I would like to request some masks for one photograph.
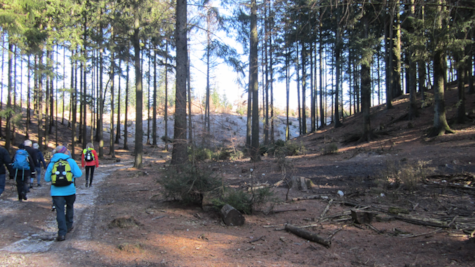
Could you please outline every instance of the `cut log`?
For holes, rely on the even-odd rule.
[[[322,245],[328,248],[330,247],[331,243],[331,241],[329,241],[321,237],[316,234],[302,229],[292,225],[288,224],[285,225],[285,230],[286,230],[298,236],[311,241]]]
[[[245,220],[244,216],[237,210],[235,208],[228,204],[227,204],[222,207],[221,212],[222,218],[223,216],[223,221],[226,225],[231,226],[241,226],[244,224]]]
[[[360,224],[370,224],[375,216],[376,214],[376,213],[369,211],[357,209],[352,209],[351,212],[351,216],[354,222]]]

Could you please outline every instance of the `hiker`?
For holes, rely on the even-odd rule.
[[[19,144],[19,148],[16,152],[12,162],[12,167],[13,171],[10,172],[10,179],[15,179],[16,181],[18,196],[19,201],[22,202],[22,200],[27,200],[28,186],[28,178],[35,176],[35,165],[32,157],[26,150],[25,144]]]
[[[45,170],[47,168],[46,163],[44,159],[43,153],[39,150],[39,145],[36,143],[33,144],[33,149],[34,149],[37,161],[35,165],[36,165],[35,170],[36,171],[37,185],[39,188],[41,185],[41,181],[42,167],[42,165]]]
[[[5,188],[6,178],[6,172],[5,165],[10,173],[14,172],[11,166],[11,159],[9,154],[7,150],[2,147],[0,147],[0,196],[1,196]]]
[[[35,167],[35,168],[40,166],[37,163],[36,153],[32,145],[32,141],[30,140],[25,140],[23,144],[24,144],[25,148],[24,149],[26,150],[33,160],[33,163]],[[34,177],[27,177],[31,179],[28,179],[26,180],[27,182],[24,183],[26,188],[27,193],[28,192],[30,191],[29,189],[33,188],[33,185]],[[28,187],[28,180],[29,181],[29,185]]]
[[[45,172],[44,181],[52,183],[50,192],[53,199],[53,203],[57,213],[58,235],[56,239],[58,241],[64,241],[66,234],[71,232],[73,230],[74,204],[76,197],[76,188],[74,182],[75,178],[82,176],[82,171],[74,160],[68,155],[66,146],[59,146],[54,150],[55,152]]]
[[[93,177],[95,168],[99,168],[99,162],[97,154],[92,143],[88,143],[83,151],[81,161],[82,168],[86,167],[85,168],[86,178],[86,188],[92,186]],[[88,186],[89,175],[90,173],[90,181]]]

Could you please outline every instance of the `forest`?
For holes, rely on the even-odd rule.
[[[93,184],[86,174],[75,178],[74,227],[68,228],[67,239],[57,240],[57,225],[49,182],[30,187],[28,198],[18,202],[15,179],[5,179],[5,189],[0,195],[0,266],[363,266],[474,266],[475,260],[475,91],[474,84],[475,0],[28,0],[0,0],[1,57],[0,94],[0,142],[11,154],[26,138],[38,144],[48,162],[56,145],[64,145],[78,162],[91,142],[99,155]]]
[[[275,98],[274,87],[284,83],[286,92],[286,140],[288,140],[290,96],[296,97],[299,134],[303,135],[327,127],[341,127],[346,116],[363,113],[359,142],[373,140],[370,107],[383,104],[390,110],[394,99],[408,93],[410,104],[405,119],[410,120],[418,116],[417,96],[421,96],[423,105],[433,101],[434,109],[433,126],[427,135],[436,136],[453,132],[447,121],[444,93],[450,84],[458,83],[457,122],[463,123],[471,109],[466,107],[465,92],[473,95],[473,54],[475,4],[468,0],[373,0],[229,1],[163,1],[139,0],[103,1],[99,0],[65,1],[3,0],[1,4],[0,22],[2,41],[0,134],[5,140],[5,147],[10,150],[17,131],[23,131],[28,139],[32,116],[38,116],[38,144],[43,149],[53,142],[55,125],[67,123],[71,130],[71,147],[84,147],[89,139],[99,143],[99,154],[102,158],[104,145],[110,147],[110,155],[114,155],[114,144],[123,139],[124,148],[128,148],[127,134],[120,135],[121,130],[127,133],[129,108],[135,111],[135,167],[142,167],[144,136],[148,145],[157,145],[157,111],[163,115],[166,129],[170,116],[174,117],[174,135],[169,137],[166,130],[163,140],[173,140],[172,163],[187,162],[187,145],[193,144],[192,103],[196,100],[204,106],[203,131],[209,133],[213,73],[219,67],[218,61],[231,67],[240,77],[238,81],[246,93],[247,123],[246,145],[252,160],[259,160],[259,146],[274,143]],[[189,40],[191,34],[200,35],[204,41],[195,45],[202,54],[200,64],[206,67],[206,84],[204,97],[197,100],[196,88],[192,88],[193,72],[190,51],[194,51]],[[104,142],[104,120],[109,120],[109,145]],[[234,46],[223,41],[223,34],[234,41]],[[147,133],[144,134],[144,117],[147,122]],[[264,125],[259,129],[260,119]]]

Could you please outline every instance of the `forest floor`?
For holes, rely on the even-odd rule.
[[[232,161],[207,161],[200,165],[212,169],[223,178],[224,183],[236,187],[246,188],[251,182],[249,169],[253,169],[254,180],[263,185],[269,185],[279,201],[270,212],[257,212],[246,216],[244,226],[225,226],[218,212],[179,204],[163,198],[158,180],[162,174],[160,170],[169,163],[170,153],[159,147],[145,146],[144,168],[140,170],[133,168],[133,153],[116,148],[116,160],[107,156],[96,171],[93,186],[89,188],[84,187],[84,177],[78,179],[74,229],[63,242],[54,241],[57,229],[48,186],[34,187],[28,197],[28,201],[18,202],[13,181],[7,180],[6,190],[0,198],[0,266],[285,266],[475,266],[475,238],[471,237],[475,228],[475,125],[473,117],[475,96],[468,96],[466,106],[470,117],[465,124],[450,124],[457,133],[433,138],[426,137],[425,132],[432,125],[433,107],[419,109],[419,117],[410,122],[397,119],[407,113],[407,95],[395,100],[393,109],[387,111],[383,105],[372,108],[372,126],[378,137],[367,143],[347,142],[350,135],[360,132],[362,115],[348,117],[343,122],[344,126],[337,129],[331,126],[293,140],[306,148],[306,152],[297,156],[288,157],[294,165],[291,176],[310,178],[314,186],[305,191],[291,190],[286,200],[286,187],[273,185],[283,179],[275,158],[265,155],[259,163],[252,163],[247,159]],[[286,224],[291,224],[332,241],[328,248],[283,230]],[[371,223],[363,224],[354,223],[350,215],[351,209],[371,211],[374,217]],[[456,90],[447,92],[448,117],[451,122],[455,118]],[[388,172],[400,171],[401,184],[386,178]],[[331,154],[322,153],[331,144],[336,144],[339,152]],[[423,178],[412,177],[419,170],[423,170]]]

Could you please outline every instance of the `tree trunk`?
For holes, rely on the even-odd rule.
[[[140,56],[141,52],[140,43],[140,39],[139,35],[140,31],[140,24],[138,19],[138,15],[139,14],[135,13],[135,26],[133,39],[134,53],[134,59],[136,91],[136,118],[135,141],[135,156],[134,167],[140,169],[143,165],[142,158],[143,160],[143,116],[142,118],[143,110],[143,95],[142,80],[141,61]],[[135,8],[137,13],[137,5]]]
[[[265,96],[265,101],[263,104],[265,105],[264,110],[264,120],[265,118],[264,125],[264,144],[267,145],[269,144],[269,82],[268,53],[269,44],[268,43],[269,36],[268,7],[268,2],[264,2],[264,43],[262,48],[264,51],[264,64],[263,68],[264,74],[264,89],[263,93]]]
[[[396,23],[394,31],[395,33],[393,42],[393,46],[391,47],[393,56],[393,67],[392,69],[393,73],[392,77],[393,79],[392,86],[393,94],[393,98],[398,97],[402,95],[401,80],[401,32],[400,17],[400,13],[395,6],[394,14],[396,15],[396,19],[395,23]]]
[[[55,96],[54,91],[54,83],[55,77],[54,73],[53,75],[50,75],[50,97],[49,101],[50,107],[50,113],[49,120],[50,118],[49,124],[48,133],[52,135],[52,129],[54,125],[54,110],[55,112],[54,106],[55,102],[54,100]],[[54,49],[54,45],[50,54],[51,60],[50,58],[51,66],[51,71],[55,72],[53,71],[55,70],[54,63],[55,65],[54,56],[55,52]],[[20,100],[21,102],[21,97]]]
[[[64,125],[65,111],[65,100],[66,82],[66,50],[66,46],[64,46],[63,55],[63,79],[62,98],[62,120],[61,124]],[[29,113],[29,103],[28,105],[28,115]],[[29,97],[28,100],[29,102]],[[29,93],[28,94],[29,96]],[[29,115],[28,116],[29,118]]]
[[[273,96],[274,89],[273,85],[274,73],[273,71],[274,67],[273,57],[274,51],[273,39],[272,39],[274,31],[274,23],[273,18],[274,18],[273,14],[270,14],[271,19],[270,17],[269,25],[270,29],[269,44],[270,47],[269,52],[270,77],[270,131],[270,141],[273,145],[275,142],[275,138],[274,117],[274,94]],[[270,12],[272,12],[272,6],[270,6]]]
[[[438,136],[443,135],[446,133],[453,133],[448,124],[446,118],[445,95],[445,71],[446,67],[443,66],[446,56],[445,51],[440,48],[434,52],[433,57],[434,86],[434,111],[435,109],[434,118],[434,122],[433,126],[428,135],[431,136]],[[436,26],[436,34],[442,31],[442,18],[439,17]],[[442,5],[445,4],[445,0],[438,0],[438,6],[439,15],[442,11]],[[441,40],[437,38],[434,42],[441,42]]]
[[[164,118],[165,128],[164,132],[165,140],[165,150],[168,151],[168,39],[166,42],[166,49],[165,68],[165,99]]]
[[[407,77],[407,85],[409,92],[410,97],[409,112],[409,118],[410,120],[414,119],[417,115],[416,96],[416,72],[417,70],[416,61],[414,61],[412,57],[412,52],[414,51],[410,50],[406,52],[406,57],[408,66]],[[414,18],[415,11],[414,0],[409,0],[408,13],[409,11],[409,17]],[[410,34],[414,33],[414,26],[412,20],[407,20],[407,29]]]
[[[38,125],[38,142],[40,149],[44,149],[43,142],[44,135],[43,126],[43,109],[42,102],[43,86],[43,82],[42,75],[38,72],[36,79],[38,80],[37,97],[37,103]],[[42,68],[43,66],[43,54],[44,53],[40,52],[38,58],[38,67]]]
[[[335,35],[336,33],[335,46],[335,55],[336,73],[335,94],[335,103],[334,124],[335,122],[334,127],[337,128],[342,126],[342,124],[340,120],[339,101],[340,85],[340,74],[341,64],[340,60],[341,54],[341,49],[340,40],[341,38],[340,27],[338,23],[340,21],[338,13],[336,10],[337,14],[336,21],[337,21],[336,30]]]
[[[302,133],[303,135],[307,134],[306,107],[306,95],[307,75],[307,53],[306,46],[304,42],[302,42],[302,93]]]
[[[153,112],[152,117],[153,115],[152,132],[152,143],[153,147],[157,147],[157,132],[156,134],[157,128],[157,122],[156,124],[157,116],[157,78],[157,74],[156,70],[157,66],[156,63],[157,57],[156,53],[156,49],[154,53],[153,68],[154,73],[153,86]],[[124,131],[125,135],[127,135],[126,131],[125,133]]]
[[[457,110],[457,123],[462,124],[464,124],[466,116],[465,111],[465,104],[466,100],[465,93],[465,84],[466,80],[465,73],[466,75],[465,63],[458,58],[457,63],[457,70],[458,92],[458,100],[459,100],[457,104],[458,105]],[[462,54],[464,54],[464,51],[462,51]]]
[[[1,71],[0,84],[3,86],[0,86],[0,110],[3,110],[3,96],[4,90],[3,92],[4,84],[4,59],[5,49],[2,49],[2,56],[1,67]],[[3,116],[0,116],[0,137],[3,137],[2,124],[3,126]],[[2,47],[5,47],[5,34],[2,34]],[[31,117],[27,117],[28,122],[29,120],[29,118]],[[29,113],[26,114],[29,115]]]
[[[174,141],[172,155],[172,165],[186,164],[188,161],[186,135],[186,92],[187,62],[187,0],[177,0],[176,5],[176,82],[176,95],[175,114],[174,137]]]
[[[319,47],[319,66],[320,64],[319,71],[319,78],[320,96],[319,101],[320,99],[320,127],[323,128],[326,124],[324,116],[323,97],[323,91],[324,93],[323,84],[323,74],[324,70],[323,61],[323,46],[322,41],[323,35],[322,30],[321,28],[322,24],[320,24],[319,34],[320,38]]]
[[[149,58],[148,67],[147,86],[147,137],[146,144],[149,145],[150,145],[150,133],[151,135],[150,126],[150,118],[151,120],[150,113],[151,106],[150,103],[150,92],[151,74],[151,56],[149,52],[148,60]]]
[[[302,122],[301,118],[302,118],[301,114],[300,97],[300,73],[299,54],[299,46],[297,42],[296,47],[296,62],[297,86],[297,105],[298,113],[299,131],[299,135],[302,135]]]
[[[290,140],[290,124],[289,120],[290,90],[290,73],[289,75],[290,69],[290,62],[291,52],[289,47],[286,47],[285,64],[285,71],[286,91],[286,141]]]
[[[50,82],[52,78],[51,75],[47,74],[46,77],[46,82],[45,111],[44,138],[45,136],[45,147],[47,147],[49,143],[49,138],[50,130],[49,132],[50,126],[49,114],[50,102],[51,93],[50,86]],[[51,56],[51,52],[47,47],[46,60],[46,65],[48,70],[51,70],[52,68]]]
[[[363,62],[361,65],[361,100],[363,116],[363,134],[360,140],[362,142],[367,141],[371,141],[372,137],[370,122],[371,88],[371,77],[370,72],[371,62]],[[363,38],[367,40],[369,33],[368,34],[369,21],[368,14],[365,14],[362,19],[362,22],[364,26],[363,34]]]
[[[71,148],[71,154],[72,158],[75,158],[75,148],[77,140],[76,130],[77,110],[77,96],[78,92],[77,87],[77,60],[74,60],[74,90],[71,98],[72,100],[72,117],[71,122],[72,120],[71,126],[72,130],[71,132],[72,136],[71,141],[72,139]]]
[[[128,147],[128,125],[127,127],[128,121],[128,109],[129,85],[129,61],[126,61],[126,73],[127,71],[126,78],[126,90],[125,107],[125,111],[124,130],[124,149],[126,150],[130,149]]]
[[[12,93],[12,70],[13,66],[12,60],[13,48],[13,44],[11,40],[10,41],[11,37],[9,35],[8,46],[8,71],[7,76],[8,82],[7,103],[7,108],[6,106],[7,111],[11,111],[12,109],[11,97]],[[11,112],[8,112],[6,119],[6,127],[5,131],[6,133],[5,144],[5,148],[8,152],[10,149],[11,143],[12,143],[10,131],[11,119]]]
[[[192,117],[192,107],[191,88],[191,76],[190,67],[191,63],[190,61],[191,57],[190,55],[188,56],[187,65],[187,85],[188,93],[187,91],[188,101],[188,131],[189,135],[188,140],[191,145],[193,144],[193,140],[192,135],[193,137]],[[188,48],[188,53],[189,53],[189,49]]]
[[[252,132],[252,112],[253,102],[252,104],[253,90],[252,92],[249,88],[248,92],[247,111],[246,117],[247,115],[246,132],[246,148],[250,149],[251,148]]]
[[[392,73],[393,63],[393,56],[392,49],[393,45],[392,37],[393,33],[392,29],[393,23],[393,16],[391,11],[388,12],[391,14],[387,14],[385,21],[385,43],[386,75],[386,108],[389,109],[393,108],[392,103],[392,85],[393,77],[392,79],[393,71]]]
[[[110,74],[110,96],[111,94],[110,102],[111,100],[110,106],[111,110],[110,111],[110,121],[109,148],[109,155],[113,158],[115,158],[114,135],[115,135],[114,118],[114,108],[115,110],[114,101],[115,101],[114,97],[115,91],[114,93],[115,77],[115,53],[112,49],[111,53]]]
[[[115,139],[115,143],[119,145],[121,126],[120,121],[121,111],[120,113],[121,107],[121,78],[122,74],[121,63],[121,58],[119,58],[118,75],[118,91],[117,110],[117,126]]]
[[[260,160],[259,147],[259,133],[258,92],[258,43],[257,20],[257,5],[256,0],[251,0],[250,33],[250,62],[249,85],[249,91],[252,92],[252,138],[251,157],[251,161],[255,162]]]

